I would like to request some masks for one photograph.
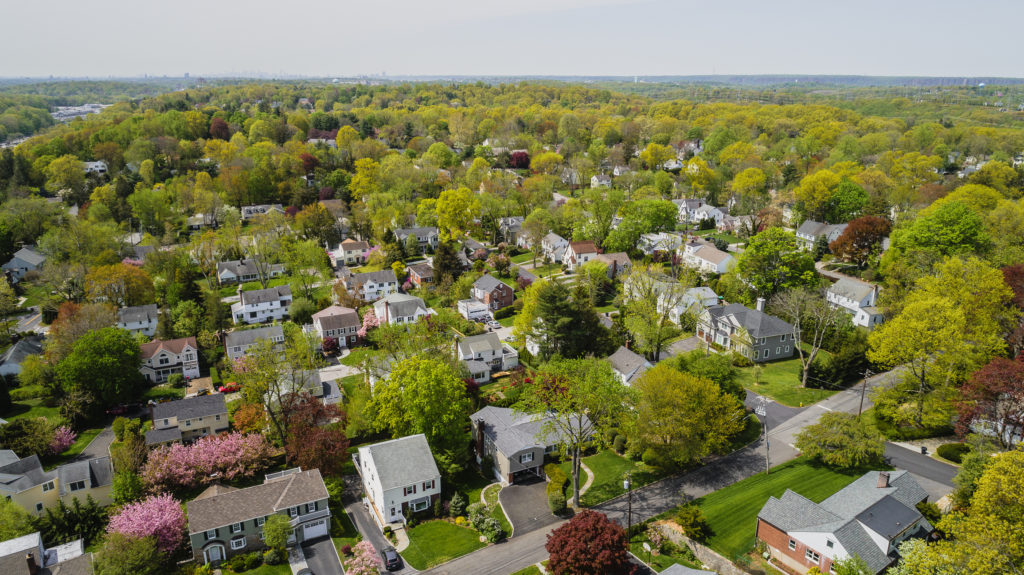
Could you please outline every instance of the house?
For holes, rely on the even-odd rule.
[[[632,267],[631,261],[628,255],[624,252],[614,252],[616,253],[599,254],[593,259],[599,261],[607,265],[608,269],[608,277],[613,280],[620,275],[628,275]]]
[[[260,266],[262,265],[267,278],[274,278],[284,274],[286,267],[282,264],[273,264],[259,263],[251,259],[242,259],[217,263],[217,278],[220,285],[251,282],[260,280]]]
[[[645,255],[652,255],[658,252],[664,252],[668,253],[675,252],[683,243],[683,239],[679,234],[659,232],[642,234],[638,240],[637,249]]]
[[[358,273],[354,274],[350,272],[343,275],[340,280],[349,294],[367,302],[374,302],[398,291],[398,282],[394,271],[390,269],[378,270],[380,271]]]
[[[630,385],[646,371],[654,366],[642,356],[622,346],[620,346],[612,355],[607,358],[612,367],[613,371],[618,375],[623,384]]]
[[[489,332],[483,334],[467,337],[458,342],[457,347],[458,360],[465,362],[474,361],[486,364],[490,372],[501,371],[507,371],[518,366],[518,352],[501,342],[496,332]]]
[[[622,165],[617,165],[612,169],[613,176],[618,177],[630,173],[631,171],[629,167]]]
[[[150,337],[155,335],[158,322],[158,306],[155,304],[147,305],[123,307],[118,310],[118,318],[116,327],[126,330],[133,333],[138,333]]]
[[[312,315],[313,327],[321,341],[332,339],[336,340],[340,347],[349,347],[357,343],[358,337],[357,333],[362,325],[357,310],[350,308],[336,305],[332,305]]]
[[[31,246],[25,246],[15,252],[10,260],[1,266],[4,271],[8,273],[12,283],[16,283],[24,278],[25,274],[31,271],[39,271],[42,267],[46,260],[46,257],[38,252]]]
[[[566,248],[565,254],[562,259],[563,263],[570,272],[574,272],[588,262],[596,258],[599,252],[593,241],[582,241],[580,242],[571,242]]]
[[[484,274],[473,283],[470,294],[472,298],[485,304],[492,310],[498,310],[512,305],[514,300],[514,289],[489,274]]]
[[[590,188],[610,188],[612,184],[612,180],[610,176],[603,174],[598,174],[591,177]]]
[[[473,299],[461,300],[457,302],[457,311],[466,319],[472,321],[485,318],[491,318],[491,311],[486,303]]]
[[[40,531],[30,534],[0,542],[0,573],[7,575],[93,575],[92,554],[84,552],[83,540],[79,539],[71,542],[62,544],[48,549],[44,547]]]
[[[700,316],[703,311],[708,308],[719,303],[719,297],[710,287],[704,286],[687,289],[674,308],[669,311],[669,319],[673,322],[681,325],[681,318],[686,313],[692,313],[695,318]]]
[[[415,236],[421,253],[437,249],[439,238],[438,227],[415,227],[413,228],[401,228],[394,230],[395,237],[405,246],[409,236]]]
[[[715,228],[719,227],[727,215],[727,211],[723,208],[719,208],[708,204],[703,204],[692,212],[690,216],[691,223],[698,224],[704,221],[710,220],[715,222]]]
[[[474,449],[477,461],[482,462],[484,457],[490,457],[493,463],[493,475],[504,485],[532,478],[544,478],[544,455],[557,452],[562,442],[561,435],[550,428],[549,419],[540,415],[517,412],[512,409],[493,406],[487,406],[470,416],[472,427]],[[590,422],[583,416],[585,429],[590,427]]]
[[[704,240],[693,239],[682,246],[679,251],[684,265],[708,274],[721,274],[727,272],[735,265],[736,261],[732,255],[717,248],[712,244]]]
[[[578,170],[567,167],[562,170],[560,179],[562,183],[571,187],[571,188],[575,188],[581,185],[582,180],[580,172]]]
[[[756,539],[765,543],[772,557],[790,572],[803,573],[816,566],[822,573],[830,573],[835,562],[857,555],[868,565],[869,575],[880,573],[899,559],[897,546],[908,538],[926,538],[935,530],[916,508],[918,504],[927,501],[928,494],[907,471],[870,471],[820,503],[816,503],[788,489],[779,498],[771,497],[758,514]]]
[[[471,237],[466,237],[463,241],[463,247],[467,254],[468,254],[475,259],[485,259],[490,254],[490,250],[486,245]]]
[[[525,219],[520,216],[499,218],[498,229],[501,236],[507,244],[515,245],[519,245],[520,236],[522,235],[522,225]]]
[[[796,231],[796,236],[797,244],[800,249],[808,251],[812,250],[821,237],[825,238],[826,243],[830,243],[839,237],[847,227],[846,223],[832,225],[825,223],[817,222],[810,220],[805,220]]]
[[[251,324],[284,319],[288,314],[288,310],[292,302],[292,294],[289,286],[284,285],[264,289],[240,292],[240,301],[232,304],[231,309],[232,317],[235,324],[243,323]]]
[[[28,336],[20,339],[10,346],[0,357],[0,375],[9,376],[17,376],[21,371],[24,360],[30,356],[38,356],[42,354],[43,350],[43,341],[41,337],[35,336]]]
[[[433,503],[441,497],[441,477],[430,448],[423,434],[418,434],[360,447],[354,458],[362,483],[363,490],[375,520],[381,526],[393,523],[405,523],[406,514],[430,509]]]
[[[342,241],[336,250],[328,253],[333,267],[357,265],[365,264],[371,248],[368,242],[362,241],[357,241],[349,238]]]
[[[421,298],[405,294],[393,293],[375,302],[374,307],[374,312],[379,322],[391,325],[416,323],[421,317],[433,314],[433,310],[429,309]]]
[[[884,321],[882,310],[876,306],[878,294],[878,286],[851,278],[844,277],[833,284],[826,290],[826,300],[834,307],[841,307],[851,314],[853,324],[871,329]]]
[[[86,175],[106,175],[108,172],[108,167],[105,161],[101,160],[97,160],[99,161],[83,162],[83,170]]]
[[[40,516],[44,514],[44,510],[56,507],[61,501],[69,505],[75,497],[84,502],[89,495],[100,505],[112,504],[110,493],[114,474],[110,456],[79,461],[59,466],[49,471],[45,471],[37,455],[19,459],[12,450],[0,450],[0,495],[16,503],[30,513]]]
[[[198,347],[195,336],[171,340],[154,340],[140,346],[142,364],[140,370],[148,382],[155,383],[166,382],[171,374],[182,374],[186,380],[195,378],[200,376],[198,361]]]
[[[434,274],[433,267],[430,263],[422,262],[408,265],[409,281],[418,287],[423,287],[434,282]]]
[[[242,206],[241,211],[241,220],[244,222],[271,212],[276,212],[283,215],[284,214],[284,210],[281,204],[266,204],[262,205],[256,205]]]
[[[740,304],[718,305],[711,306],[704,310],[698,318],[696,336],[709,344],[715,344],[729,351],[735,351],[757,363],[790,357],[795,353],[792,325],[776,317],[764,312],[764,298],[758,298],[756,310],[752,310]]]
[[[247,350],[265,339],[271,341],[279,350],[283,351],[285,336],[281,325],[270,325],[247,329],[234,330],[226,334],[224,339],[227,358],[233,363],[247,356]]]
[[[313,539],[328,536],[330,524],[329,496],[319,470],[302,470],[297,468],[267,475],[263,484],[241,489],[215,484],[187,503],[188,537],[193,556],[199,563],[218,563],[233,555],[264,549],[262,538],[262,527],[268,517],[278,513],[287,516],[294,531],[290,543],[298,544]]]
[[[153,428],[145,433],[146,445],[156,445],[183,441],[190,442],[205,436],[214,435],[229,430],[229,420],[224,395],[218,393],[155,404],[150,407],[150,412]]]
[[[562,259],[569,244],[569,242],[560,236],[550,231],[541,241],[541,252],[544,257],[552,262],[561,263]]]

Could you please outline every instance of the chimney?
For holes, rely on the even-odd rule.
[[[28,553],[26,556],[26,561],[29,575],[36,575],[40,569],[36,563],[33,553]]]
[[[879,472],[877,484],[877,488],[889,488],[889,481],[890,475],[888,471]]]
[[[764,313],[765,303],[766,302],[765,298],[759,297],[756,301],[756,310]]]

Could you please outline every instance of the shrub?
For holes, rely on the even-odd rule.
[[[55,455],[62,453],[71,447],[78,435],[66,426],[59,426],[54,431],[54,436],[49,446],[50,452]]]
[[[701,511],[696,505],[688,504],[680,508],[676,515],[675,519],[677,524],[682,527],[686,535],[690,538],[697,541],[703,541],[712,534],[706,519]]]
[[[556,515],[565,512],[566,508],[566,499],[564,493],[557,491],[548,491],[548,502],[550,511]]]
[[[185,379],[183,374],[179,373],[174,373],[169,376],[167,382],[170,387],[176,388],[180,388],[185,387]]]
[[[753,361],[750,359],[736,352],[732,352],[731,356],[733,365],[737,367],[748,367],[753,365]]]
[[[121,441],[124,439],[125,427],[128,419],[119,416],[114,419],[112,426],[112,430],[114,434],[117,441]]]
[[[383,530],[383,534],[387,537],[391,536],[393,532],[392,528],[389,526],[385,526]]]
[[[460,526],[464,526],[468,524],[468,520],[463,516],[459,516],[455,518],[455,523]]]
[[[916,508],[928,521],[934,525],[941,519],[941,511],[937,504],[932,502],[922,501],[917,504]]]
[[[451,516],[457,517],[465,514],[467,501],[465,496],[460,493],[456,492],[451,499],[449,507],[449,512]]]
[[[252,570],[258,568],[263,562],[262,555],[258,552],[255,552],[244,555],[244,565],[246,570]]]
[[[486,537],[489,542],[494,543],[504,538],[505,534],[501,525],[494,517],[488,517],[483,520],[480,530],[482,534]]]
[[[962,463],[963,456],[970,451],[970,446],[964,443],[947,443],[939,446],[937,450],[938,455],[943,458],[958,464]]]
[[[25,386],[12,389],[9,392],[11,400],[16,401],[22,401],[35,398],[44,397],[47,393],[46,389],[40,385],[34,385],[30,386]]]
[[[557,465],[552,463],[545,465],[545,472],[549,481],[546,488],[550,502],[550,497],[553,492],[564,494],[565,485],[569,480],[568,475]]]
[[[229,559],[226,563],[228,568],[235,572],[240,572],[245,571],[245,556],[241,555],[237,555]]]
[[[650,467],[660,467],[661,458],[655,449],[651,448],[647,448],[647,449],[643,451],[641,458],[644,464]]]
[[[263,562],[268,565],[277,565],[283,563],[283,553],[280,551],[275,549],[271,549],[263,552]]]
[[[626,440],[625,436],[621,435],[615,435],[613,442],[613,448],[615,452],[621,455],[625,451],[626,445]]]
[[[352,549],[350,545],[346,544],[341,548],[341,553],[345,556],[350,556],[352,553]]]
[[[482,527],[484,519],[486,518],[486,507],[482,502],[478,502],[469,505],[467,509],[468,517],[471,524],[478,530]]]
[[[498,320],[510,317],[515,314],[515,310],[514,306],[507,306],[493,312],[493,316],[495,320]]]

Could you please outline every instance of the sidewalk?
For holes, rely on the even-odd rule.
[[[288,560],[289,566],[293,575],[298,575],[302,570],[309,569],[303,552],[301,546],[297,545],[289,551]]]

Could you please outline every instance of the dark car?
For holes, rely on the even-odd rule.
[[[400,569],[402,566],[402,560],[400,556],[394,548],[389,546],[381,550],[380,553],[385,568],[389,571],[394,571]]]

